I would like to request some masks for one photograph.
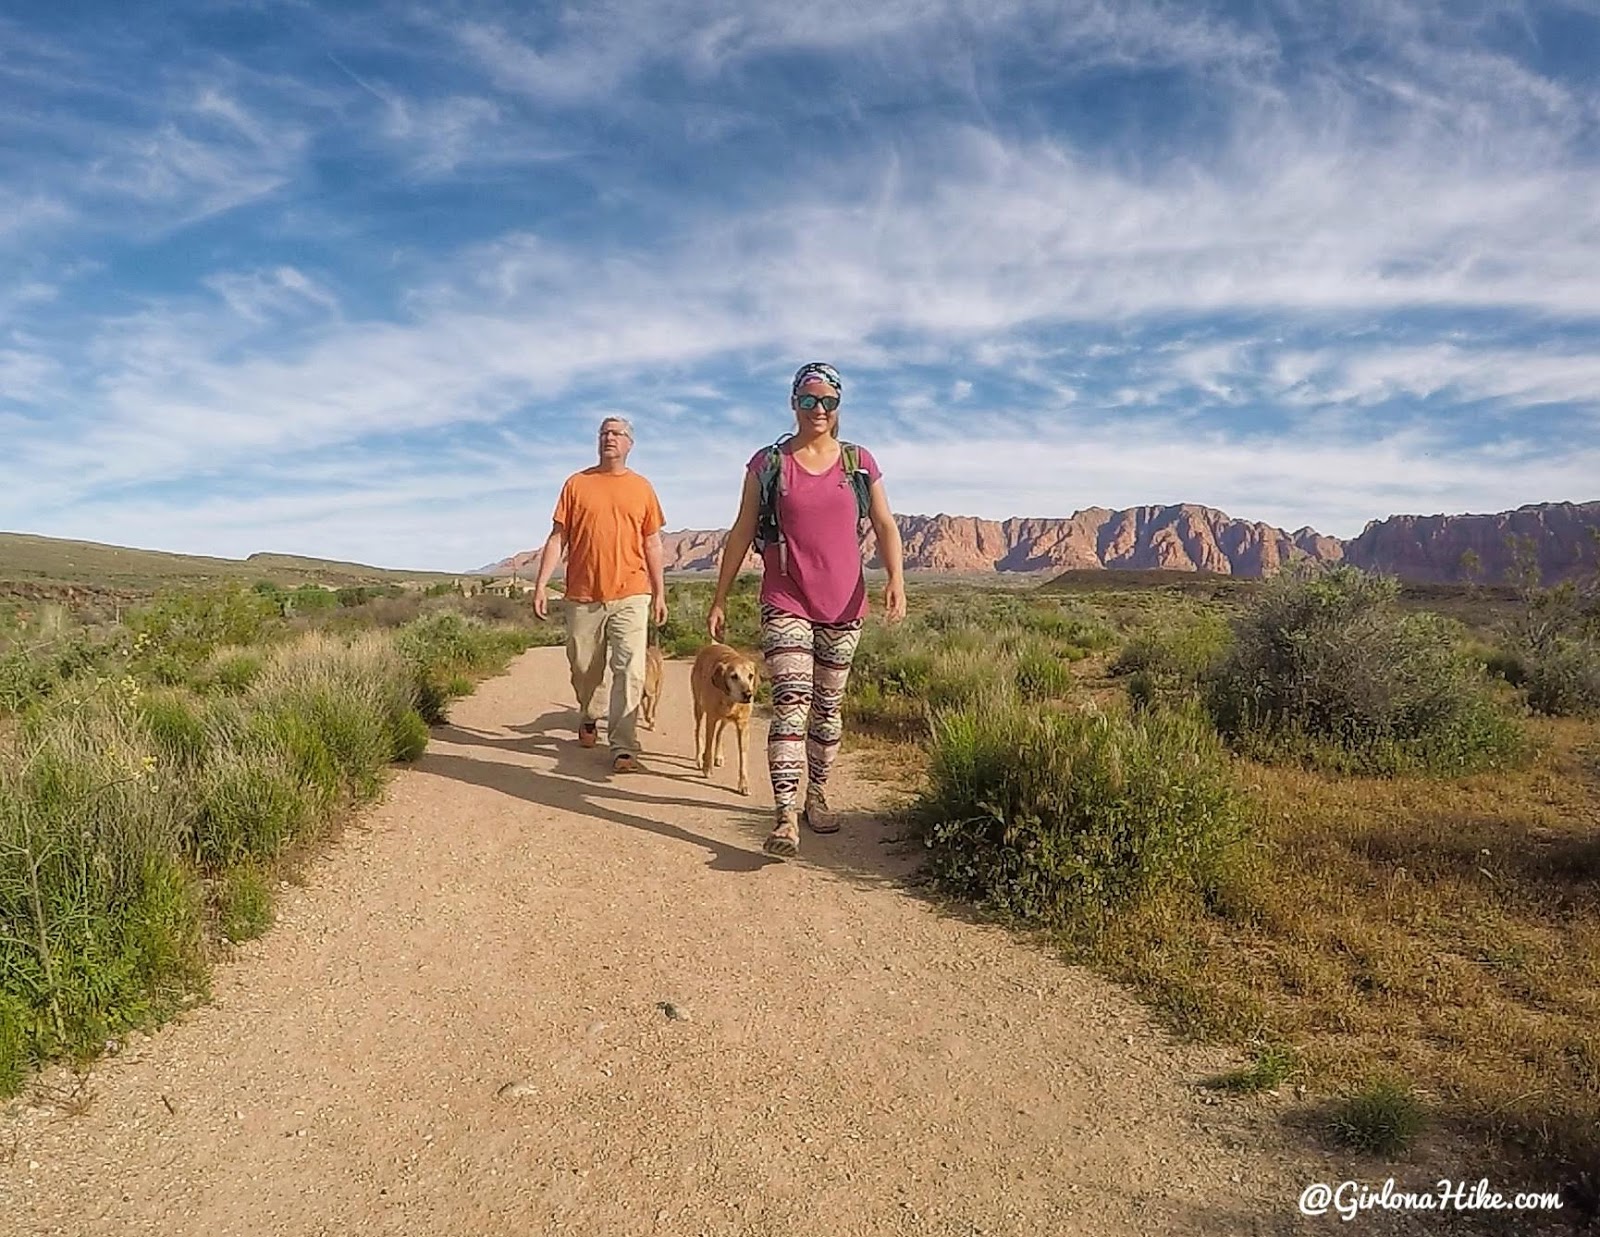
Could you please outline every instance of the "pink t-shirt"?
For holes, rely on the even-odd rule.
[[[763,553],[762,603],[819,623],[844,623],[863,617],[868,607],[858,531],[856,498],[841,457],[821,474],[809,473],[784,449],[781,462],[786,492],[780,493],[778,515],[788,548],[788,572],[783,571],[777,546],[767,546]],[[882,473],[870,453],[861,447],[858,464],[874,483]],[[753,454],[746,468],[758,476],[766,461],[766,447]]]

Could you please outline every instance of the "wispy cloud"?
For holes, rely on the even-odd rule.
[[[1161,501],[1208,501],[1243,516],[1346,533],[1392,510],[1593,497],[1596,377],[1600,377],[1600,86],[1543,53],[1543,4],[1464,11],[1447,3],[1217,7],[1099,1],[912,4],[615,0],[559,12],[467,4],[437,14],[386,6],[257,13],[254,41],[71,42],[47,24],[0,26],[27,50],[0,61],[0,106],[47,88],[51,106],[0,107],[0,246],[23,272],[0,296],[0,415],[7,415],[0,523],[246,553],[262,544],[436,567],[486,562],[537,535],[555,484],[591,452],[592,421],[612,409],[631,416],[674,524],[725,523],[742,460],[784,426],[784,377],[801,358],[825,356],[848,368],[848,423],[883,459],[899,507],[1001,516]]]

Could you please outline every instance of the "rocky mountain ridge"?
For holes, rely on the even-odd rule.
[[[1519,553],[1533,557],[1546,584],[1600,568],[1600,501],[1543,503],[1494,514],[1400,515],[1372,521],[1358,537],[1345,541],[1305,527],[1291,532],[1193,503],[1120,509],[1091,507],[1066,518],[1014,518],[1001,521],[951,515],[897,515],[909,571],[954,574],[1023,573],[1051,574],[1074,569],[1159,569],[1257,577],[1271,575],[1294,561],[1349,562],[1360,567],[1423,582],[1506,581],[1516,569]],[[727,530],[681,530],[663,534],[668,571],[714,571]],[[537,568],[537,547],[483,569],[489,574],[531,576]],[[862,549],[868,565],[876,565],[876,547],[870,533]]]

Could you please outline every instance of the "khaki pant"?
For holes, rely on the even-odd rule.
[[[604,677],[608,654],[612,676],[607,729],[609,746],[614,753],[638,753],[637,717],[644,686],[651,597],[647,595],[637,595],[606,602],[567,602],[568,659],[582,722],[595,721],[593,698]]]

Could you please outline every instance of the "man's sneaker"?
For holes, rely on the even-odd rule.
[[[626,752],[620,752],[614,755],[612,766],[613,773],[631,773],[640,771],[640,766],[635,756]]]
[[[804,813],[805,822],[814,833],[825,834],[837,832],[840,828],[840,823],[836,815],[829,809],[823,788],[816,785],[808,785]]]
[[[592,748],[596,746],[598,735],[596,721],[585,721],[580,725],[579,734],[580,745],[584,748]]]

